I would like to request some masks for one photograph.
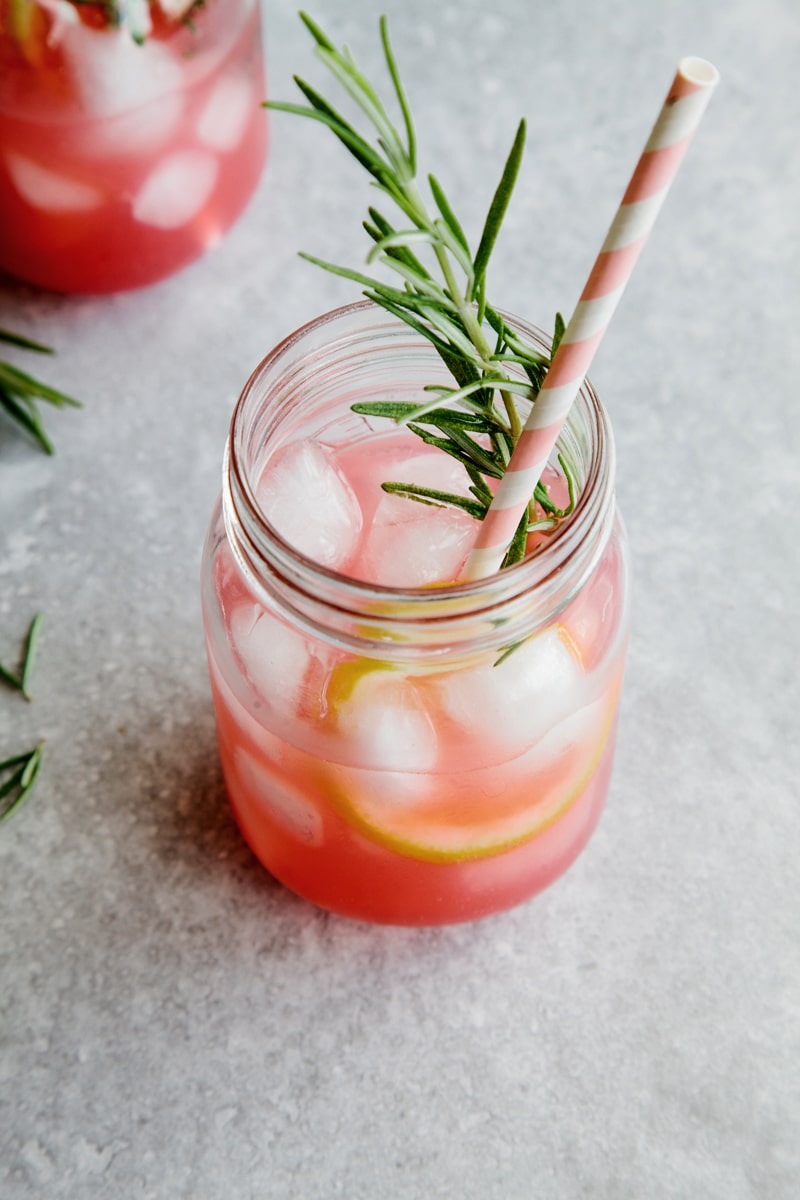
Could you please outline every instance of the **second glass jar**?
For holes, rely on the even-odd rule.
[[[15,0],[14,5],[0,5],[0,250],[0,267],[18,278],[54,290],[77,293],[103,293],[139,287],[168,276],[201,255],[223,235],[241,213],[259,181],[266,153],[266,123],[260,19],[257,0],[147,0],[121,8],[122,22],[109,17],[109,6],[80,4],[75,0]]]

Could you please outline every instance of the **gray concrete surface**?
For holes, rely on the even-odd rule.
[[[280,337],[318,312],[355,297],[352,288],[297,261],[297,248],[357,264],[363,255],[358,216],[371,197],[363,177],[321,130],[276,116],[264,182],[241,223],[208,258],[153,289],[104,299],[56,297],[5,281],[0,285],[0,323],[56,345],[59,357],[41,371],[85,400],[85,410],[47,418],[59,452],[51,461],[0,425],[0,658],[10,658],[33,610],[47,614],[31,706],[0,692],[0,756],[45,736],[46,762],[31,802],[0,830],[0,1188],[3,1199],[244,1200],[791,1200],[800,1190],[798,875],[798,365],[798,7],[790,0],[446,3],[385,0],[418,120],[423,163],[443,179],[474,237],[520,114],[529,118],[529,153],[489,282],[497,303],[544,325],[574,302],[681,54],[701,54],[716,63],[723,79],[591,373],[617,429],[619,497],[631,538],[636,581],[635,617],[615,777],[606,814],[589,848],[563,881],[524,907],[475,925],[419,931],[363,926],[320,913],[275,885],[243,845],[222,796],[199,618],[197,570],[232,404],[251,368]],[[265,4],[270,94],[291,97],[291,71],[322,79],[291,3]],[[338,0],[325,22],[369,66],[377,66],[376,7],[367,0]]]

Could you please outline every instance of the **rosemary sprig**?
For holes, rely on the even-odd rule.
[[[55,448],[46,433],[36,401],[44,401],[60,408],[67,406],[79,408],[83,406],[79,401],[44,383],[8,363],[0,361],[0,408],[36,441],[44,452],[50,455],[55,454]],[[0,342],[43,354],[54,354],[53,349],[16,333],[0,329]]]
[[[10,757],[0,762],[0,779],[7,774],[5,781],[0,783],[0,824],[8,819],[20,806],[30,793],[40,769],[44,750],[44,741],[40,740],[34,748],[25,753]]]
[[[40,768],[44,745],[41,739],[32,750],[0,760],[0,823],[6,820],[22,803],[32,789]],[[37,648],[43,617],[42,613],[37,613],[32,620],[24,640],[21,669],[18,674],[0,664],[0,679],[21,692],[26,701],[31,701],[30,679]]]
[[[10,686],[20,691],[25,699],[30,702],[32,698],[30,691],[30,681],[43,621],[43,614],[39,611],[33,618],[26,635],[23,648],[21,669],[18,674],[0,663],[0,678]]]
[[[373,205],[362,225],[372,243],[366,265],[378,263],[399,275],[399,284],[391,287],[374,276],[303,253],[305,260],[358,283],[367,297],[432,342],[457,386],[430,385],[431,402],[421,405],[362,403],[352,406],[356,412],[393,419],[460,462],[468,473],[470,498],[433,491],[410,483],[386,482],[384,489],[420,502],[454,505],[483,520],[494,494],[487,480],[501,479],[551,360],[510,328],[487,299],[487,276],[490,260],[517,178],[525,144],[525,120],[519,123],[474,254],[439,179],[428,174],[431,203],[426,204],[417,182],[417,141],[411,111],[390,44],[386,17],[380,19],[380,36],[402,128],[393,123],[375,87],[360,70],[347,46],[340,51],[307,13],[298,14],[314,40],[317,56],[366,118],[374,141],[363,135],[302,78],[293,77],[307,104],[267,101],[267,108],[310,118],[328,127],[371,176],[373,185],[394,203],[403,224],[393,222]],[[570,501],[564,510],[555,507],[543,482],[538,483],[503,565],[524,558],[528,532],[534,529],[551,530],[573,510],[576,483],[563,457],[560,463],[568,482]],[[556,314],[553,353],[564,331],[564,320]]]

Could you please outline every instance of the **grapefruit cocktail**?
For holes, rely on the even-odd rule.
[[[474,519],[456,507],[412,502],[381,485],[411,477],[436,492],[467,491],[461,466],[405,429],[356,413],[360,400],[421,401],[424,385],[443,377],[444,367],[429,344],[367,302],[328,315],[286,340],[254,374],[237,407],[229,443],[222,497],[206,546],[203,594],[208,652],[223,771],[234,814],[257,857],[290,889],[324,907],[349,916],[390,923],[427,924],[470,920],[515,905],[559,877],[584,846],[598,819],[608,787],[628,626],[626,549],[613,498],[613,452],[607,419],[592,389],[585,386],[544,480],[554,500],[566,495],[564,463],[578,492],[572,514],[554,531],[532,532],[525,560],[488,580],[465,584],[456,582],[474,539]],[[529,340],[537,331],[516,323]]]
[[[0,268],[33,284],[62,291],[105,293],[149,284],[183,267],[217,242],[243,210],[259,180],[267,148],[259,9],[254,0],[139,0],[135,3],[80,3],[76,0],[0,0]]]

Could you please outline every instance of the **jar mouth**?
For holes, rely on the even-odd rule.
[[[266,444],[298,420],[297,404],[312,404],[315,384],[326,387],[336,364],[344,358],[355,361],[361,352],[374,354],[389,346],[394,354],[413,348],[440,370],[442,365],[436,350],[408,326],[367,299],[326,312],[289,334],[256,367],[243,389],[233,413],[224,466],[223,507],[228,534],[239,562],[257,588],[278,586],[315,605],[321,603],[344,614],[366,616],[385,622],[387,627],[410,620],[451,623],[493,613],[503,625],[522,604],[528,611],[534,603],[551,612],[574,596],[599,560],[614,520],[614,441],[608,416],[592,384],[585,379],[558,440],[557,449],[578,463],[580,487],[573,512],[561,521],[542,547],[524,560],[487,578],[429,587],[398,587],[369,583],[316,563],[284,540],[262,510],[255,490]],[[512,315],[500,313],[504,320],[538,349],[549,354],[551,342],[542,330]]]

